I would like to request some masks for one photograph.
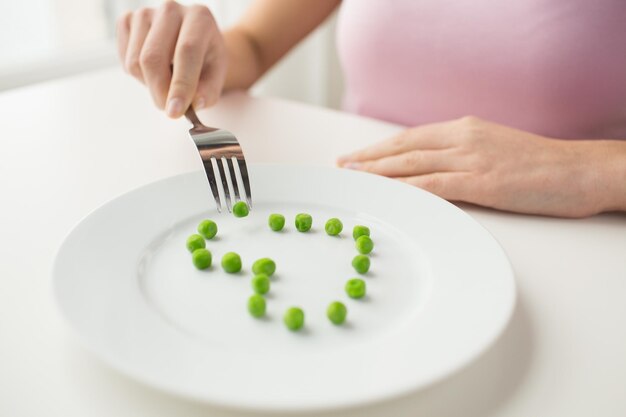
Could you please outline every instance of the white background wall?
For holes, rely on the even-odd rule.
[[[115,17],[124,11],[135,9],[143,5],[158,6],[161,0],[1,0],[0,5],[0,90],[17,87],[107,66],[117,65],[114,38]],[[343,85],[337,60],[334,39],[334,16],[321,28],[317,30],[264,77],[252,91],[256,94],[277,96],[337,108],[340,104]],[[182,0],[183,4],[204,3],[210,7],[221,27],[229,27],[252,0],[206,0],[194,1]]]

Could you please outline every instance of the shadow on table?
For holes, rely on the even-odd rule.
[[[487,417],[494,414],[511,396],[523,380],[531,360],[532,348],[532,335],[531,326],[521,297],[519,297],[510,324],[493,346],[465,368],[452,376],[424,390],[396,399],[363,407],[330,412],[297,414],[304,416],[335,417],[378,417],[382,415],[386,417],[422,416],[435,417]],[[137,407],[143,416],[180,415],[187,417],[205,416],[218,417],[241,417],[264,416],[268,414],[233,411],[192,402],[154,390],[125,377],[111,370],[78,347],[72,354],[73,358],[70,362],[78,366],[72,372],[82,380],[78,385],[81,397],[95,406],[100,403],[121,403],[122,409],[129,411]],[[147,403],[151,409],[145,410]]]

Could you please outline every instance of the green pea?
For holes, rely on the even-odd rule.
[[[362,254],[368,254],[373,250],[374,246],[372,239],[368,236],[363,235],[356,239],[355,246],[358,252]]]
[[[201,236],[207,239],[212,239],[217,233],[218,229],[217,224],[213,221],[208,219],[203,221],[198,225],[197,230]]]
[[[269,276],[273,275],[276,269],[276,264],[272,259],[268,258],[261,258],[254,262],[252,266],[252,270],[254,274],[258,275],[259,274],[265,274]]]
[[[199,269],[205,269],[211,266],[212,260],[212,253],[208,250],[203,248],[195,249],[192,255],[192,260],[194,265]]]
[[[242,266],[242,262],[240,257],[237,253],[231,252],[227,252],[229,253],[224,254],[221,261],[222,268],[228,273],[236,273],[240,271]]]
[[[366,286],[365,282],[361,279],[357,278],[354,278],[347,281],[345,286],[345,290],[348,296],[356,299],[364,297],[366,293]]]
[[[363,274],[367,273],[370,267],[370,259],[368,256],[360,254],[360,255],[355,256],[352,261],[352,265],[353,267],[358,273]]]
[[[250,314],[254,317],[258,318],[264,316],[266,312],[266,301],[263,296],[257,294],[253,294],[255,295],[250,296],[248,300],[247,307]]]
[[[232,211],[235,217],[246,217],[249,213],[249,209],[248,205],[244,202],[240,201],[236,203],[232,206]]]
[[[285,224],[285,218],[283,215],[279,214],[270,214],[268,221],[269,226],[271,230],[275,231],[279,231],[283,229]]]
[[[259,274],[252,278],[251,283],[252,288],[255,293],[260,294],[265,294],[269,291],[270,287],[270,280],[267,274]]]
[[[188,238],[186,242],[186,246],[188,250],[192,253],[197,249],[204,248],[207,246],[203,237],[197,234],[193,234],[188,237]]]
[[[335,302],[330,303],[327,309],[327,316],[332,323],[336,325],[342,324],[345,320],[347,315],[347,310],[346,306],[342,303],[338,301],[333,301]]]
[[[325,230],[327,234],[331,236],[335,236],[339,234],[343,229],[343,225],[341,221],[339,219],[335,218],[331,218],[326,222],[325,226]]]
[[[306,232],[310,230],[312,225],[312,219],[311,215],[305,213],[301,213],[296,215],[295,222],[296,229],[301,232]]]
[[[354,240],[358,239],[361,236],[370,236],[370,230],[368,227],[360,225],[356,225],[353,229],[353,236]]]
[[[287,309],[283,317],[283,321],[287,328],[292,331],[296,331],[303,327],[304,323],[305,316],[303,310],[297,307],[292,307]]]

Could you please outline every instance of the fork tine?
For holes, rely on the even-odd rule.
[[[216,160],[217,165],[218,167],[224,194],[226,202],[226,204],[229,214],[231,211],[231,201],[230,192],[227,179],[226,180],[226,175],[223,164],[222,164],[220,160]]]
[[[252,204],[251,189],[250,185],[248,172],[246,163],[244,158],[237,158],[238,163],[246,195],[247,204],[251,210],[252,208]]]
[[[237,174],[233,164],[232,158],[228,158],[226,159],[228,166],[228,168],[230,175],[232,185],[235,196],[235,201],[237,202],[241,200],[239,191]]]
[[[217,187],[215,172],[212,163],[212,159],[203,160],[203,163],[205,170],[206,175],[209,182],[212,193],[216,203],[217,211],[221,213],[221,205],[222,207],[221,200]]]
[[[194,143],[201,157],[210,186],[217,205],[218,212],[221,212],[221,199],[217,176],[219,174],[224,199],[229,212],[232,212],[231,193],[231,185],[235,202],[239,202],[243,193],[232,158],[237,158],[232,155],[239,155],[241,159],[237,159],[242,182],[245,190],[248,207],[251,209],[251,193],[247,167],[243,156],[241,147],[237,139],[231,132],[221,129],[205,126],[198,118],[193,107],[189,106],[184,115],[193,126],[189,131],[189,136]],[[214,162],[217,166],[217,172],[213,164]]]

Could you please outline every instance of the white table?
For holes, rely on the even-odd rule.
[[[118,417],[123,416],[236,416],[249,415],[188,402],[153,390],[115,373],[84,349],[57,313],[50,287],[50,270],[58,245],[70,228],[89,212],[119,194],[155,180],[196,169],[194,156],[186,135],[186,122],[170,120],[154,109],[145,89],[118,70],[108,70],[0,94],[0,403],[0,416]],[[566,220],[508,214],[467,206],[462,207],[489,229],[504,247],[514,267],[519,291],[519,305],[506,332],[489,351],[461,372],[431,388],[397,400],[364,409],[343,411],[335,416],[536,417],[624,417],[626,411],[626,214],[608,214],[582,220]],[[387,137],[400,129],[396,126],[301,104],[238,94],[227,97],[215,108],[200,115],[208,123],[235,131],[251,162],[272,161],[299,163],[332,164],[336,155]]]

